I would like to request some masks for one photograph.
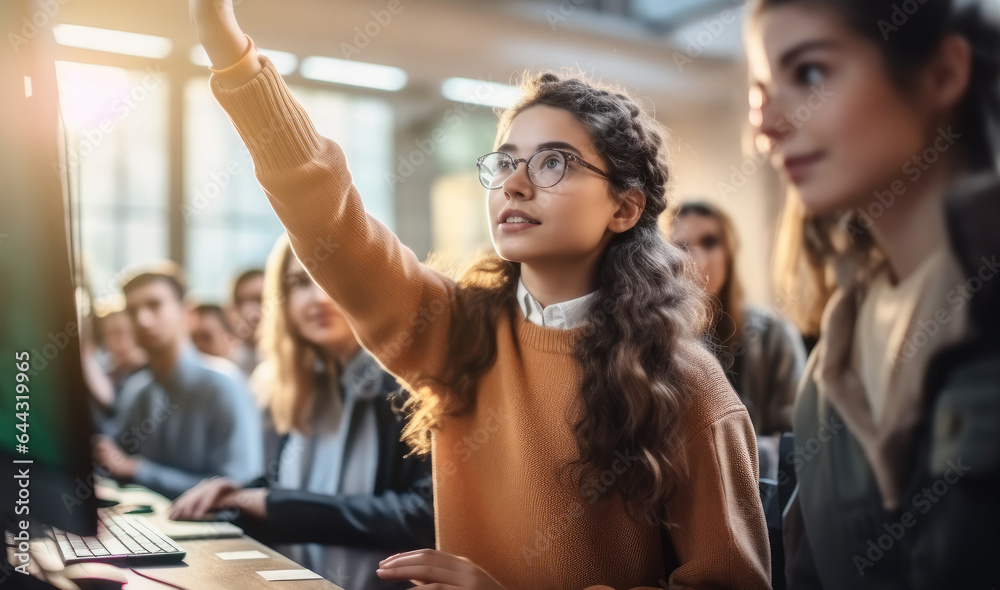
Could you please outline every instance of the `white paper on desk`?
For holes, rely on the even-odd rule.
[[[256,550],[246,550],[244,551],[240,551],[220,552],[215,555],[224,560],[234,560],[257,559],[266,559],[270,557],[266,554]]]
[[[269,581],[305,580],[316,579],[321,579],[321,576],[307,569],[297,569],[293,570],[279,570],[261,571],[255,572]]]

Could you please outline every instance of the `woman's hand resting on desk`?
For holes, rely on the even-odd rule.
[[[172,503],[169,510],[169,517],[174,520],[203,520],[208,513],[228,508],[238,508],[243,514],[259,520],[265,520],[267,515],[266,501],[268,490],[264,488],[242,488],[234,481],[221,477],[212,477],[204,480],[183,494]]]
[[[503,590],[502,586],[471,561],[465,558],[430,549],[424,549],[393,555],[381,561],[377,573],[383,580],[412,581],[422,587],[426,586],[428,590]]]

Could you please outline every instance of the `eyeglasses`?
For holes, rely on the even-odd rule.
[[[501,188],[503,184],[516,170],[519,162],[526,162],[528,178],[533,185],[539,188],[549,188],[561,181],[565,174],[570,161],[576,162],[610,180],[608,174],[573,154],[562,150],[547,148],[537,152],[527,159],[516,159],[503,152],[493,152],[480,157],[476,163],[479,170],[479,179],[484,187],[491,190]]]

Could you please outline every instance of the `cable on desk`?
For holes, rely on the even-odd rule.
[[[142,577],[161,584],[182,590],[188,590],[181,586],[165,581],[161,580],[145,574],[131,567],[129,569],[134,573]]]

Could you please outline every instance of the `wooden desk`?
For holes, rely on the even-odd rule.
[[[301,566],[255,540],[245,536],[240,538],[182,541],[177,543],[188,552],[182,564],[172,565],[137,567],[133,569],[153,578],[166,581],[190,590],[228,589],[249,590],[344,590],[338,586],[324,579],[277,582],[269,582],[255,572],[267,570],[301,569]],[[128,590],[160,590],[171,587],[140,576],[133,571],[128,571]],[[224,560],[218,557],[217,552],[257,550],[268,555],[268,559]]]
[[[269,582],[255,572],[270,570],[296,570],[304,567],[246,535],[239,538],[207,539],[176,541],[187,553],[183,562],[169,565],[137,566],[125,571],[128,581],[127,590],[162,590],[175,588],[153,580],[161,580],[188,590],[345,590],[326,579]],[[37,539],[32,542],[32,572],[36,577],[47,580],[57,588],[73,588],[61,574],[63,564],[59,550],[52,539]],[[106,484],[98,488],[98,496],[128,504],[148,504],[154,508],[153,514],[145,515],[153,524],[164,520],[169,501],[159,495],[142,488],[129,488],[117,489]],[[215,554],[222,552],[255,550],[267,555],[267,559],[223,560]],[[149,578],[138,575],[137,570]]]
[[[182,563],[158,566],[142,566],[124,570],[128,581],[127,590],[174,590],[173,586],[155,581],[161,580],[188,590],[345,590],[325,579],[269,582],[255,572],[269,570],[302,569],[298,564],[247,536],[240,538],[182,541],[178,543],[187,553]],[[38,539],[32,542],[32,574],[39,579],[46,580],[57,588],[73,588],[61,573],[62,559],[55,542],[50,539]],[[215,554],[219,552],[256,550],[268,555],[268,559],[236,560],[223,560]],[[138,575],[137,570],[150,578]]]
[[[269,582],[255,572],[269,570],[305,569],[298,564],[254,539],[245,535],[238,538],[188,540],[175,542],[188,552],[181,564],[137,567],[132,568],[152,578],[165,581],[190,590],[232,589],[237,590],[281,590],[285,589],[306,590],[344,590],[326,579]],[[147,504],[153,507],[154,513],[141,516],[150,520],[153,525],[165,530],[159,523],[166,523],[169,500],[144,488],[132,487],[114,489],[107,487],[113,483],[105,482],[104,489],[99,491],[99,496],[126,504]],[[159,590],[171,587],[140,576],[133,571],[128,571],[128,590]],[[224,560],[215,554],[222,552],[256,550],[268,555],[268,559]]]

